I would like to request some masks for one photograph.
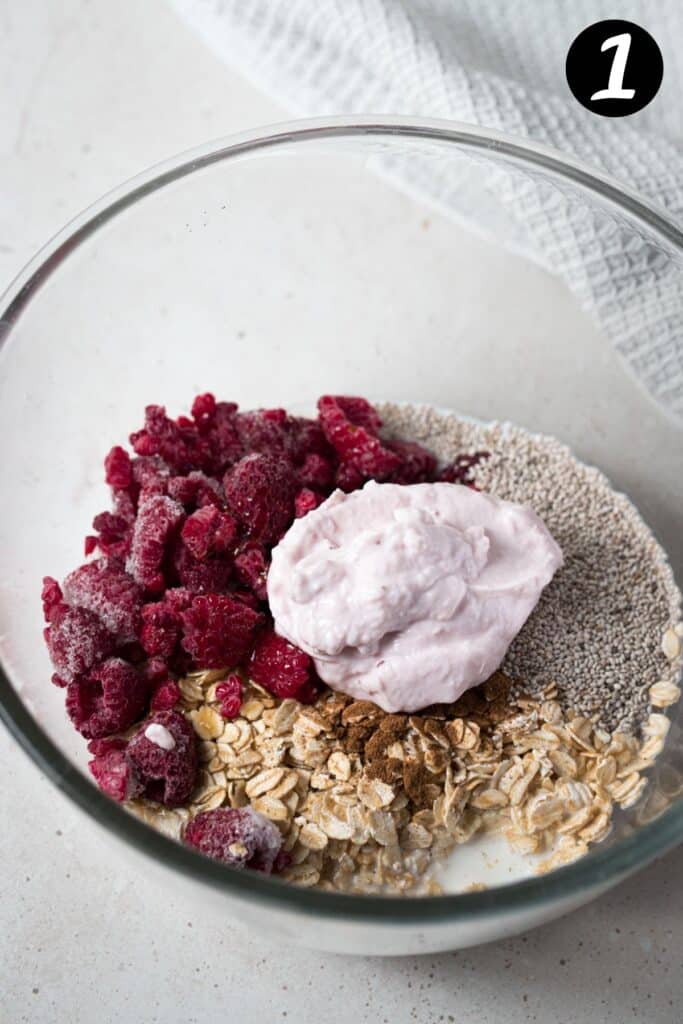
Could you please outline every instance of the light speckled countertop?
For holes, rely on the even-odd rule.
[[[132,868],[112,867],[106,834],[85,821],[0,731],[1,811],[5,825],[0,832],[0,1020],[22,1022],[211,1024],[223,1020],[405,1022],[585,1024],[639,1022],[675,1024],[683,992],[683,848],[677,851],[585,909],[524,936],[473,950],[418,959],[360,960],[271,947],[227,923],[220,934],[168,891],[141,884]],[[112,4],[102,0],[26,0],[0,3],[0,122],[4,126],[0,170],[0,286],[72,215],[121,180],[170,153],[235,130],[282,119],[286,113],[225,68],[192,38],[159,0]]]

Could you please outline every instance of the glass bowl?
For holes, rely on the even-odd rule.
[[[520,212],[531,187],[556,196],[559,206],[595,219],[618,260],[632,253],[674,276],[682,274],[683,236],[677,226],[622,187],[555,153],[468,125],[395,119],[335,120],[298,122],[215,142],[147,171],[97,203],[55,237],[19,276],[0,304],[0,425],[5,496],[2,509],[1,712],[15,739],[62,791],[84,810],[83,829],[96,821],[138,865],[222,914],[231,913],[274,936],[337,952],[402,954],[458,948],[518,932],[582,904],[683,839],[681,732],[675,722],[650,784],[650,800],[621,816],[612,837],[581,860],[554,872],[481,891],[420,898],[363,897],[308,890],[213,863],[152,830],[101,795],[87,775],[85,745],[68,724],[41,639],[40,580],[45,573],[60,577],[78,563],[92,516],[108,504],[100,462],[111,444],[123,442],[151,400],[185,413],[194,394],[208,390],[248,407],[279,405],[305,413],[325,391],[426,403],[485,419],[508,420],[560,438],[631,496],[667,550],[680,585],[683,574],[683,429],[641,388],[612,344],[561,281],[523,256],[533,254]],[[499,208],[467,210],[467,183],[490,177],[503,183]],[[449,188],[457,180],[460,218],[447,215]]]

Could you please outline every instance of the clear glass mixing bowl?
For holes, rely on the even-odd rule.
[[[108,504],[100,467],[103,454],[141,421],[144,404],[165,403],[174,414],[186,411],[193,394],[209,389],[246,407],[280,405],[306,412],[323,392],[364,394],[371,398],[423,402],[488,419],[506,419],[561,438],[631,496],[668,551],[679,581],[683,578],[683,428],[643,391],[611,344],[559,280],[518,254],[529,250],[519,206],[533,187],[597,221],[617,259],[633,251],[673,276],[682,274],[683,235],[676,225],[619,186],[555,153],[464,124],[388,120],[301,122],[210,144],[145,172],[96,204],[51,241],[11,286],[0,304],[0,430],[4,486],[0,626],[2,716],[18,743],[84,812],[112,834],[142,869],[170,872],[167,882],[223,914],[231,910],[255,926],[312,946],[348,952],[405,953],[455,948],[519,931],[587,901],[683,839],[683,752],[680,729],[674,723],[644,803],[622,816],[612,837],[579,862],[550,874],[479,892],[414,899],[345,896],[303,889],[210,862],[151,830],[100,794],[86,774],[84,744],[67,723],[41,638],[40,579],[46,572],[58,577],[77,564],[92,515]],[[496,213],[468,205],[465,182],[499,174],[503,203]],[[454,172],[462,186],[459,206],[468,224],[443,212]]]

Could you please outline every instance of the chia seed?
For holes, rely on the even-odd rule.
[[[679,682],[680,658],[669,660],[660,646],[664,632],[681,622],[681,596],[665,553],[629,498],[613,489],[602,472],[579,461],[564,444],[552,437],[536,435],[508,423],[483,424],[429,407],[387,403],[378,405],[387,436],[409,438],[427,446],[444,464],[460,454],[486,450],[491,454],[471,469],[471,480],[477,487],[504,499],[530,506],[540,515],[564,552],[565,563],[543,593],[538,605],[510,647],[502,666],[518,690],[539,698],[549,682],[557,685],[562,706],[586,716],[596,715],[599,724],[610,731],[639,732],[651,710],[648,690],[656,681]]]

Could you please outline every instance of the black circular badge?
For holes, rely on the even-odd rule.
[[[644,108],[657,94],[663,78],[663,59],[658,44],[646,30],[632,22],[612,19],[594,23],[582,31],[573,42],[566,57],[566,76],[569,87],[575,98],[586,108],[596,114],[611,117],[627,116]]]

